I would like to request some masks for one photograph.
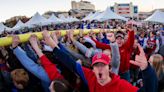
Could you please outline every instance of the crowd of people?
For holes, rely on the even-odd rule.
[[[67,28],[70,29],[65,36],[61,36],[60,31],[52,32],[50,35],[46,29],[42,30],[43,40],[38,40],[37,35],[31,35],[28,42],[22,44],[18,35],[12,35],[12,46],[0,47],[0,92],[164,92],[164,34],[163,25],[156,25],[152,24],[139,27],[132,25],[128,25],[121,23],[114,23],[109,26],[105,23],[103,27],[94,26],[97,28],[101,28],[99,33],[95,33],[92,29],[88,34],[84,34],[82,29],[78,35],[74,35],[74,30],[71,28]],[[119,30],[116,32],[110,31],[109,28],[116,28]],[[79,28],[83,29],[83,25],[81,23]],[[124,27],[125,31],[118,31]]]
[[[100,22],[94,21],[91,22],[87,21],[82,21],[70,23],[54,24],[53,23],[50,25],[43,25],[45,26],[37,25],[33,25],[33,27],[29,28],[30,27],[26,27],[15,30],[10,30],[10,31],[5,29],[2,33],[1,35],[0,33],[0,37],[4,37],[10,34],[22,34],[30,32],[39,32],[46,28],[48,30],[63,30],[78,29],[95,29],[99,28],[104,29],[110,29],[123,28],[124,25],[123,25],[125,22],[118,20],[113,21]]]

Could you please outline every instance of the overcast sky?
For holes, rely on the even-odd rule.
[[[24,15],[29,17],[38,12],[41,14],[42,14],[46,11],[50,11],[48,10],[55,11],[69,11],[67,10],[71,9],[71,1],[73,0],[0,0],[0,22],[10,18],[11,17],[15,16]],[[139,11],[150,11],[154,9],[160,8],[164,8],[164,0],[87,0],[89,1],[95,5],[97,11],[98,10],[105,10],[107,6],[115,5],[114,4],[115,2],[120,3],[126,3],[133,2],[134,5],[138,5],[139,9]],[[81,1],[79,0],[74,0],[77,1]]]

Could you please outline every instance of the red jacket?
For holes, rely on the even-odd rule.
[[[120,60],[120,65],[119,72],[122,73],[127,72],[125,71],[129,70],[130,66],[130,63],[129,63],[132,52],[134,41],[134,31],[129,31],[128,35],[128,39],[120,48],[119,46],[120,56],[121,59]],[[92,40],[96,43],[96,47],[100,48],[104,50],[107,49],[112,49],[109,47],[111,46],[103,43],[101,43],[93,39]]]
[[[43,67],[48,75],[51,81],[53,81],[55,79],[63,79],[63,77],[58,71],[55,64],[51,63],[48,58],[44,55],[40,57],[41,63]]]
[[[152,41],[150,38],[148,38],[147,43],[148,48],[147,46],[145,52],[147,56],[148,59],[155,50],[157,45],[156,46],[156,41],[155,37]]]
[[[83,67],[83,69],[82,67],[86,80],[87,80],[90,92],[137,92],[138,88],[134,86],[133,87],[130,83],[123,79],[120,79],[120,77],[116,75],[111,73],[110,75],[112,79],[112,81],[107,84],[103,86],[102,86],[98,83],[95,75],[92,70],[88,69]]]

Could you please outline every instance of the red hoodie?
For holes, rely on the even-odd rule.
[[[98,83],[95,75],[92,70],[88,69],[83,67],[83,71],[86,79],[87,80],[90,92],[137,92],[138,90],[138,88],[134,86],[133,87],[130,83],[123,79],[120,79],[120,77],[112,73],[110,73],[110,75],[112,79],[112,81],[107,84],[103,86],[102,86]]]
[[[48,58],[44,55],[40,57],[41,63],[43,67],[47,73],[51,81],[53,81],[55,79],[63,79],[63,77],[58,71],[55,64],[51,63]]]
[[[130,66],[130,63],[129,63],[132,52],[134,41],[134,31],[129,31],[128,35],[128,39],[120,48],[119,46],[120,56],[121,59],[120,60],[120,65],[119,72],[122,73],[127,72],[125,71],[129,70]],[[96,47],[100,48],[104,50],[107,49],[112,49],[109,47],[111,46],[97,41],[93,39],[92,40],[96,43]]]

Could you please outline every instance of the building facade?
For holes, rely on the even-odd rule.
[[[81,0],[80,2],[72,1],[71,4],[73,10],[82,10],[91,11],[95,11],[95,5],[91,4],[90,2]]]
[[[129,18],[138,18],[138,6],[136,6],[131,3],[120,3],[122,4],[115,3],[114,6],[111,6],[111,10],[116,13],[124,17]]]
[[[74,1],[71,2],[72,9],[69,11],[71,13],[69,14],[75,17],[77,17],[81,19],[81,18],[85,17],[85,15],[89,14],[91,12],[95,12],[95,5],[90,2],[81,0],[81,1],[78,2]]]

